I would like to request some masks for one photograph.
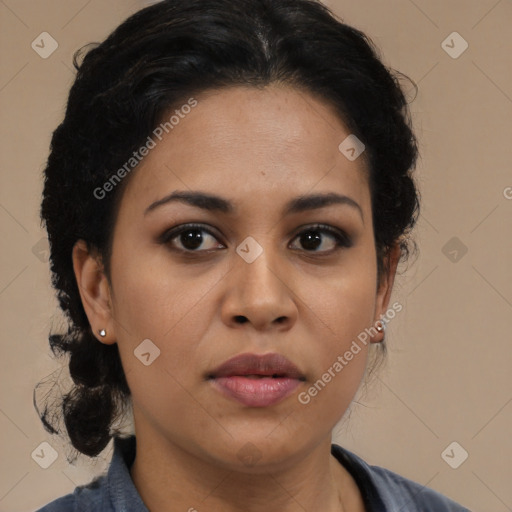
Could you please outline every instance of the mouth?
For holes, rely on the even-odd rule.
[[[292,362],[280,354],[272,353],[263,355],[251,354],[242,354],[230,359],[213,371],[206,375],[206,380],[210,382],[213,388],[225,396],[250,407],[267,407],[281,402],[293,392],[306,378]]]

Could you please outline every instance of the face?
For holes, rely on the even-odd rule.
[[[241,87],[211,91],[196,97],[198,104],[145,157],[128,182],[122,198],[114,231],[110,285],[102,280],[97,296],[83,300],[93,328],[108,328],[104,343],[117,343],[132,396],[137,436],[156,436],[200,458],[231,469],[244,470],[247,455],[256,459],[266,470],[307,452],[331,435],[331,431],[347,409],[360,384],[365,371],[369,344],[359,343],[359,350],[349,361],[344,356],[362,331],[373,325],[387,306],[389,287],[377,288],[377,270],[369,186],[362,156],[351,162],[337,147],[350,134],[333,110],[325,103],[305,93],[282,85],[260,89]],[[279,354],[297,367],[297,376],[280,368],[280,377],[221,377],[214,371],[225,361],[241,354]],[[196,194],[196,199],[168,199],[175,193]],[[197,194],[215,196],[216,200],[197,200]],[[339,196],[337,201],[325,200],[328,194]],[[104,299],[104,309],[93,305]]]

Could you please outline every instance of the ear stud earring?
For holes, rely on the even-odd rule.
[[[99,329],[99,334],[101,337],[105,337],[106,335],[106,331],[105,329],[101,329],[100,331]]]
[[[386,324],[381,320],[379,320],[376,326],[376,330],[379,332],[382,332],[384,335],[381,341],[382,342],[383,342],[385,338]]]

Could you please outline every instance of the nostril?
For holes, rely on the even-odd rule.
[[[244,316],[239,315],[235,317],[235,321],[242,324],[247,322],[249,320]]]

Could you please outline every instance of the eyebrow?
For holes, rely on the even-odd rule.
[[[182,202],[204,210],[224,213],[228,214],[236,212],[236,208],[233,203],[223,198],[218,196],[197,191],[176,191],[154,202],[145,209],[144,214],[145,215],[163,205],[173,202]],[[323,208],[335,204],[348,205],[358,211],[364,224],[364,216],[361,206],[353,199],[348,196],[335,193],[320,193],[297,197],[293,199],[286,204],[283,212],[283,216],[310,210]]]

